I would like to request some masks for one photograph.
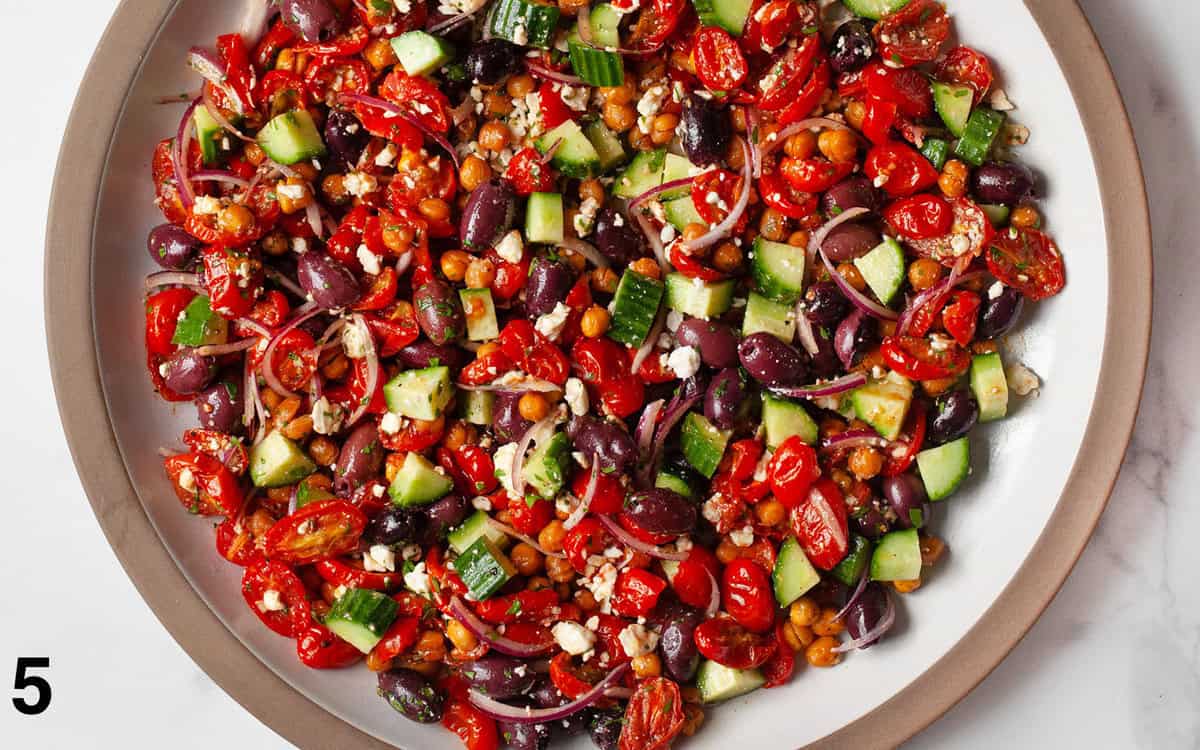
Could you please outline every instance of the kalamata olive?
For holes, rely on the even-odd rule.
[[[442,541],[449,530],[458,525],[470,514],[472,507],[467,498],[454,492],[422,508],[427,521],[422,538],[427,545]]]
[[[493,247],[512,227],[515,220],[517,208],[517,195],[510,182],[500,178],[493,179],[477,187],[470,195],[461,217],[460,232],[463,243],[468,247],[477,248]]]
[[[281,0],[278,4],[281,18],[285,26],[298,34],[307,42],[314,42],[334,36],[340,28],[340,16],[328,0]]]
[[[682,113],[682,124],[681,143],[690,162],[699,165],[708,165],[721,159],[726,152],[732,132],[730,121],[726,110],[713,101],[693,96],[685,100]]]
[[[551,737],[550,725],[543,723],[532,724],[498,721],[497,728],[501,739],[510,750],[545,750],[549,745]]]
[[[149,253],[156,263],[168,270],[183,270],[195,261],[203,244],[178,225],[166,223],[157,226],[148,233],[147,244]]]
[[[882,240],[880,233],[871,227],[855,222],[847,222],[836,227],[828,234],[822,244],[822,249],[828,258],[835,263],[849,261],[864,255],[879,244]]]
[[[453,373],[464,364],[466,356],[463,350],[453,345],[439,345],[427,340],[419,340],[401,349],[397,355],[400,361],[408,369],[421,369],[437,365],[449,367]]]
[[[992,339],[1003,335],[1012,329],[1018,320],[1022,311],[1024,303],[1024,297],[1017,289],[1010,287],[1004,287],[999,296],[992,298],[990,293],[984,295],[979,315],[976,333],[980,339]]]
[[[390,504],[369,523],[365,533],[366,538],[374,544],[381,544],[391,546],[412,543],[419,540],[425,525],[425,517],[419,508],[402,508]]]
[[[969,390],[961,388],[944,394],[935,400],[932,414],[928,421],[927,440],[934,444],[946,443],[964,435],[974,426],[978,419],[979,413],[978,405]]]
[[[526,317],[533,319],[553,311],[558,303],[563,302],[575,281],[574,275],[570,267],[563,261],[540,256],[531,263],[525,288],[525,297]]]
[[[977,199],[984,203],[1012,205],[1017,203],[1028,195],[1033,188],[1034,178],[1029,169],[1021,164],[1013,162],[988,162],[975,169],[971,177],[971,189]]]
[[[731,429],[734,425],[738,411],[747,397],[746,386],[739,368],[729,367],[720,371],[711,381],[706,392],[704,402],[704,414],[713,424],[722,429]]]
[[[856,174],[848,177],[835,185],[825,192],[822,198],[822,209],[827,216],[833,216],[853,208],[865,208],[872,211],[877,210],[881,203],[879,192],[874,186],[870,178],[860,174]]]
[[[336,493],[340,495],[348,495],[357,487],[379,475],[383,467],[385,452],[380,442],[377,426],[374,421],[366,421],[355,428],[346,439],[340,450],[334,472]]]
[[[530,689],[537,678],[536,674],[523,660],[493,652],[488,655],[463,667],[461,674],[470,683],[472,687],[494,699],[501,700],[518,696]]]
[[[199,394],[213,381],[217,374],[216,360],[212,357],[202,355],[190,348],[181,348],[172,354],[160,367],[160,372],[167,388],[182,395]]]
[[[882,513],[872,502],[852,517],[855,526],[859,533],[870,539],[876,539],[889,530],[889,526]]]
[[[568,424],[568,435],[571,439],[575,450],[589,457],[595,456],[602,471],[609,473],[620,472],[636,458],[637,452],[632,436],[618,424],[588,416],[575,416]]]
[[[378,680],[378,694],[387,700],[392,707],[410,720],[422,723],[435,723],[441,720],[443,709],[443,695],[424,677],[416,672],[406,669],[395,669],[379,673]]]
[[[466,74],[473,82],[486,85],[495,85],[509,76],[520,68],[524,50],[508,41],[500,38],[492,38],[478,41],[473,44],[465,60]]]
[[[358,282],[353,273],[338,261],[321,251],[311,250],[300,256],[297,267],[298,281],[308,295],[320,306],[328,309],[346,307],[359,299],[361,292]]]
[[[595,746],[601,750],[617,750],[621,731],[624,725],[624,720],[623,712],[619,710],[598,710],[593,716],[589,725],[589,734]]]
[[[604,207],[598,211],[594,224],[593,239],[599,251],[618,267],[626,265],[645,254],[644,236],[628,219],[617,210],[611,207]]]
[[[625,517],[639,528],[652,534],[677,535],[689,533],[697,524],[697,513],[695,505],[685,497],[667,489],[657,488],[632,494],[627,501],[623,513]]]
[[[460,298],[455,290],[445,282],[438,279],[431,279],[414,291],[413,300],[417,321],[423,333],[435,344],[444,345],[458,340],[465,332],[465,320]]]
[[[742,365],[753,378],[766,385],[787,385],[799,383],[806,377],[807,368],[800,352],[794,347],[782,341],[770,333],[758,332],[746,337],[739,346],[739,358]]]
[[[659,607],[665,611],[656,614],[661,625],[661,634],[659,644],[663,665],[668,675],[680,682],[689,682],[694,675],[699,663],[699,655],[694,642],[693,635],[696,628],[704,619],[704,612],[676,601],[671,601],[664,607]]]
[[[352,112],[342,109],[334,109],[329,112],[324,129],[324,140],[327,147],[327,160],[331,169],[341,172],[350,171],[356,166],[370,138],[370,134]]]
[[[878,625],[887,606],[887,593],[881,584],[877,582],[869,582],[858,598],[848,609],[844,619],[847,630],[851,638],[857,639],[868,633]],[[878,637],[858,647],[864,649],[878,642]]]
[[[572,699],[560,692],[550,679],[541,677],[527,695],[534,705],[540,708],[555,708],[569,703]],[[589,712],[581,711],[549,725],[556,734],[576,734],[586,729],[590,719]]]
[[[834,282],[830,281],[813,283],[804,293],[806,316],[816,326],[834,326],[844,318],[849,310],[850,304]]]
[[[502,440],[511,442],[519,440],[532,425],[531,421],[527,420],[520,414],[518,406],[521,394],[503,393],[497,393],[493,405],[493,429],[497,437]]]
[[[813,326],[813,337],[817,345],[817,351],[810,355],[809,364],[810,376],[818,378],[833,378],[841,372],[843,367],[836,352],[833,339],[834,331],[826,326]]]
[[[850,73],[860,70],[869,62],[875,51],[874,40],[866,24],[859,20],[851,20],[842,24],[836,29],[830,44],[829,62],[831,67],[838,73]]]
[[[230,377],[221,379],[201,391],[195,400],[200,424],[203,428],[229,434],[241,431],[244,405],[243,398],[243,386],[239,379]]]
[[[848,370],[870,349],[879,342],[878,327],[876,319],[855,308],[838,326],[834,334],[834,348],[840,360]]]
[[[904,528],[924,526],[927,520],[922,508],[928,498],[922,479],[911,473],[904,473],[894,476],[885,477],[882,481],[882,492],[897,517],[900,526]]]
[[[698,350],[705,365],[716,368],[728,367],[737,363],[737,336],[729,325],[720,321],[695,318],[688,318],[681,323],[676,331],[676,337],[680,344],[693,347]]]

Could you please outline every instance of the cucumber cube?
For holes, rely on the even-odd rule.
[[[449,368],[445,366],[437,366],[416,370],[401,371],[384,386],[384,393],[389,411],[407,417],[428,421],[437,419],[453,396],[453,388],[450,378]]]
[[[879,541],[871,557],[870,576],[873,581],[905,581],[919,579],[922,564],[918,533],[915,528],[887,532]]]
[[[403,507],[429,504],[448,494],[453,487],[452,481],[436,469],[433,464],[418,453],[409,452],[389,488],[388,492],[394,504]]]
[[[930,500],[937,501],[947,498],[959,487],[970,471],[969,439],[965,436],[940,446],[921,451],[916,459],[919,472]]]
[[[278,431],[269,433],[258,445],[252,447],[249,456],[251,481],[255,486],[268,488],[285,486],[296,483],[317,470],[316,464],[296,444]]]
[[[547,193],[535,192],[530,195],[527,203],[525,227],[526,241],[533,243],[560,244],[564,237],[564,225],[562,196],[557,193]]]
[[[885,237],[882,243],[864,255],[854,260],[854,264],[872,291],[883,305],[888,305],[905,280],[906,267],[903,249],[893,237]]]
[[[792,306],[773,301],[757,293],[752,292],[748,296],[743,323],[743,337],[759,332],[767,332],[790,344],[795,336],[795,325],[794,310]]]
[[[460,298],[464,312],[469,340],[479,342],[485,341],[495,338],[500,334],[493,300],[490,289],[464,289],[459,291]]]
[[[731,280],[715,282],[707,282],[687,277],[677,272],[672,272],[666,276],[666,298],[668,307],[689,316],[706,319],[722,315],[729,310],[732,305],[735,282]],[[680,200],[690,203],[690,199],[685,198]]]
[[[708,479],[716,473],[732,431],[719,429],[701,414],[690,412],[685,418],[681,431],[680,441],[682,453],[689,464]]]
[[[773,450],[793,435],[799,435],[806,444],[815,445],[818,439],[818,425],[801,404],[767,392],[763,392],[762,421],[766,434],[766,445]]]
[[[480,536],[450,564],[459,575],[474,599],[480,601],[489,597],[501,588],[513,577],[517,574],[517,569],[505,554],[487,536]]]
[[[1007,381],[999,352],[992,352],[973,356],[970,372],[970,387],[979,407],[981,423],[1001,419],[1006,416],[1009,395]]]
[[[324,155],[326,151],[322,138],[310,114],[305,109],[298,109],[278,115],[269,121],[259,132],[256,139],[258,144],[271,159],[281,164],[289,165],[312,158]]]
[[[454,55],[453,47],[443,39],[420,30],[412,30],[391,39],[390,43],[404,71],[411,76],[421,76],[436,70],[451,60]]]

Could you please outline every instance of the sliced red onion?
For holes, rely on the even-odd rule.
[[[148,293],[154,289],[165,286],[177,285],[204,290],[199,274],[170,271],[162,271],[148,275],[144,283],[144,291]]]
[[[259,421],[259,425],[253,441],[256,446],[266,435],[266,411],[260,395],[251,358],[246,356],[244,367],[244,386],[246,390],[244,397],[244,406],[243,421],[249,433],[256,417]]]
[[[488,643],[494,650],[507,655],[525,658],[529,658],[542,655],[547,652],[547,646],[521,643],[499,634],[493,627],[482,620],[458,597],[454,595],[449,602],[449,610],[458,621],[480,639]]]
[[[728,236],[748,205],[751,192],[752,174],[752,158],[749,147],[744,139],[739,139],[743,157],[742,176],[742,189],[737,201],[726,217],[706,234],[694,240],[685,242],[686,247],[695,250],[701,249],[709,246]]]
[[[585,85],[584,81],[580,78],[576,76],[556,71],[541,64],[526,59],[525,63],[528,70],[534,76],[553,81],[570,85]]]
[[[865,429],[848,430],[824,439],[821,444],[821,452],[853,448],[862,446],[883,447],[890,446],[890,442],[873,431]]]
[[[834,620],[841,620],[849,610],[858,600],[865,589],[869,578],[869,566],[865,566],[857,584],[850,597],[840,611],[835,615]]]
[[[635,432],[639,461],[648,461],[653,448],[653,441],[657,418],[665,403],[664,399],[658,399],[645,407],[639,419]]]
[[[270,330],[258,322],[246,317],[236,319],[238,324],[251,330],[261,337],[269,339],[273,335]]]
[[[423,135],[438,144],[442,149],[446,151],[457,168],[460,164],[458,155],[455,149],[443,135],[433,130],[418,118],[412,116],[402,108],[392,103],[382,99],[361,94],[349,94],[341,94],[338,98],[340,102],[358,103],[380,109],[404,120],[423,133]]]
[[[471,385],[456,383],[456,388],[462,390],[507,393],[516,393],[535,392],[546,393],[561,390],[560,386],[551,382],[528,376],[519,382],[503,383],[496,382],[476,385]]]
[[[560,137],[554,141],[544,154],[542,154],[541,161],[542,165],[548,165],[551,161],[554,155],[564,142],[565,138]]]
[[[190,211],[195,201],[195,193],[189,178],[187,156],[192,136],[193,115],[201,100],[196,98],[187,108],[179,122],[172,150],[172,166],[181,202],[184,208]]]
[[[868,314],[883,320],[894,320],[898,319],[898,313],[879,304],[854,288],[835,268],[823,251],[819,251],[818,255],[826,267],[832,279],[845,296],[849,299],[854,306]]]
[[[474,689],[469,690],[469,700],[485,714],[494,719],[515,723],[546,723],[564,719],[586,708],[605,695],[606,691],[622,676],[629,667],[628,662],[617,666],[590,690],[574,700],[559,707],[536,709],[525,707],[512,706],[493,699]]]
[[[670,267],[666,257],[665,249],[661,240],[660,233],[653,228],[649,221],[641,211],[633,211],[631,213],[644,235],[652,247],[655,257],[659,264],[661,270],[665,274],[670,271]]]
[[[654,322],[645,340],[637,350],[631,364],[631,372],[637,373],[642,365],[654,350],[658,339],[665,326],[666,311],[665,313],[665,307],[658,311]]]
[[[209,114],[218,124],[222,129],[248,144],[255,141],[243,133],[226,118],[213,100],[211,93],[212,87],[209,85],[204,85],[201,90],[202,103]]]
[[[415,254],[410,250],[402,254],[398,259],[396,263],[395,268],[398,277],[403,275],[411,265]]]
[[[266,276],[275,283],[283,287],[297,296],[303,298],[307,298],[307,292],[283,273],[272,268],[267,268],[265,271]]]
[[[450,31],[458,27],[471,20],[477,10],[456,15],[450,16],[428,27],[426,31],[432,34]]]
[[[487,523],[497,530],[507,535],[515,538],[533,547],[545,556],[565,559],[565,554],[558,552],[552,552],[546,549],[536,541],[533,537],[523,534],[511,526],[503,523],[493,517],[488,516]]]
[[[686,177],[663,183],[646,191],[631,199],[628,205],[628,210],[632,211],[647,201],[665,192],[679,188],[689,186],[692,182],[692,177]]]
[[[564,527],[569,530],[579,523],[586,515],[594,498],[599,482],[600,471],[597,457],[594,453],[590,460],[589,479],[583,496],[578,505],[564,522]]]
[[[704,570],[710,582],[711,589],[710,598],[706,611],[706,619],[711,619],[718,613],[720,606],[720,591],[718,583],[712,572],[705,566]]]
[[[315,302],[309,302],[296,310],[297,315],[276,333],[271,339],[265,351],[260,366],[260,370],[268,386],[279,395],[286,397],[294,397],[298,395],[286,388],[274,373],[272,363],[273,354],[278,343],[284,336],[307,320],[325,311],[318,307]],[[374,390],[368,390],[369,394]]]
[[[872,628],[858,638],[840,644],[831,650],[835,653],[843,653],[870,645],[877,641],[890,630],[894,623],[896,614],[894,602],[885,588],[882,592],[886,602],[886,607],[878,623]]]
[[[258,343],[257,339],[250,338],[224,344],[204,345],[196,348],[194,352],[201,356],[219,356],[242,351],[253,347]]]
[[[855,308],[837,325],[834,333],[833,344],[835,352],[843,366],[848,370],[852,368],[856,346],[856,341],[859,328],[866,314],[862,310]]]
[[[867,382],[867,374],[860,372],[848,374],[826,382],[803,386],[770,387],[772,392],[782,396],[800,398],[815,398],[834,395],[859,387]]]
[[[323,225],[320,213],[319,205],[315,199],[307,205],[305,209],[306,213],[306,218],[315,235],[319,240],[323,235]]]
[[[788,125],[776,133],[774,138],[769,141],[763,148],[762,156],[768,155],[785,142],[791,135],[804,130],[824,128],[836,130],[847,130],[848,128],[845,124],[829,118],[821,117],[814,117],[801,120]]]
[[[938,305],[957,285],[976,279],[983,275],[981,271],[965,273],[957,262],[947,276],[932,287],[921,292],[909,301],[899,318],[896,331],[897,335],[905,335],[910,327],[917,312],[928,304]]]
[[[656,434],[650,459],[641,465],[638,474],[638,483],[644,487],[649,486],[659,464],[666,441],[674,427],[683,417],[704,395],[704,388],[695,375],[681,383],[672,399],[664,409]]]
[[[614,698],[622,700],[626,700],[632,697],[634,691],[630,688],[621,686],[607,688],[604,693],[605,697]]]
[[[380,373],[380,364],[373,335],[365,318],[359,313],[353,313],[350,324],[360,328],[363,333],[363,340],[366,344],[365,359],[367,370],[367,379],[364,391],[368,395],[361,400],[346,422],[347,427],[353,425],[364,416],[376,391]]]
[[[525,482],[523,471],[525,459],[525,454],[531,444],[543,442],[553,432],[554,424],[554,417],[552,413],[531,426],[520,439],[514,452],[511,470],[512,483],[515,494],[520,498],[524,498]]]
[[[245,103],[241,101],[240,97],[226,81],[226,71],[224,66],[214,53],[209,50],[198,47],[194,47],[189,50],[186,58],[188,66],[214,86],[220,89],[238,114],[244,114]]]
[[[828,221],[811,234],[806,249],[806,256],[805,273],[809,275],[815,273],[817,256],[825,239],[832,230],[841,224],[869,213],[868,209],[861,207],[857,207],[843,211]]]
[[[799,340],[803,348],[810,356],[814,356],[819,352],[819,348],[811,322],[806,315],[805,303],[802,298],[796,305],[794,311],[796,322],[796,328]]]
[[[614,518],[607,514],[601,514],[597,516],[601,522],[611,534],[626,546],[635,551],[641,552],[651,557],[659,559],[681,561],[687,559],[688,552],[667,551],[657,546],[643,542],[624,529]]]
[[[593,245],[585,241],[579,239],[566,237],[559,242],[559,246],[564,247],[584,257],[594,265],[600,268],[610,268],[610,261]]]
[[[221,170],[198,170],[190,175],[191,181],[209,181],[232,185],[240,188],[247,189],[251,187],[251,182],[237,176],[230,172]]]

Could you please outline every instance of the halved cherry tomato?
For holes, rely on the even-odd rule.
[[[285,112],[303,107],[305,91],[304,80],[295,72],[283,70],[270,70],[260,79],[256,92],[256,96],[265,107],[268,115],[274,116]]]
[[[539,498],[531,504],[527,501],[520,501],[511,503],[508,509],[511,517],[510,521],[515,529],[526,535],[537,535],[554,517],[554,505],[550,501]]]
[[[448,201],[453,199],[458,187],[457,175],[452,161],[442,156],[431,157],[423,148],[415,160],[411,149],[397,160],[400,166],[388,189],[388,198],[390,205],[397,210],[402,208],[415,209],[423,199],[432,197]],[[416,162],[416,166],[410,167],[404,166]]]
[[[369,285],[363,295],[353,307],[358,311],[380,310],[391,304],[396,299],[398,284],[398,276],[394,267],[388,266],[383,268],[379,274],[366,277]]]
[[[173,139],[168,138],[159,142],[154,151],[152,161],[152,179],[156,195],[155,203],[169,223],[184,224],[191,212],[184,207],[178,189],[172,161]],[[203,155],[199,145],[194,139],[189,147],[187,158],[190,173],[203,169]]]
[[[818,207],[818,198],[814,195],[794,190],[790,183],[783,179],[777,167],[764,167],[758,186],[763,201],[770,207],[790,218],[801,220],[814,216]]]
[[[538,88],[538,96],[542,121],[542,127],[544,131],[549,131],[565,121],[576,118],[577,114],[566,105],[562,98],[560,85],[552,81],[544,81]]]
[[[365,316],[372,335],[379,341],[379,356],[383,358],[392,357],[419,337],[420,332],[411,303],[397,300],[376,314]]]
[[[465,698],[451,697],[444,705],[442,720],[442,725],[458,736],[468,750],[496,750],[499,746],[499,738],[496,722],[484,714]]]
[[[205,285],[209,294],[211,309],[223,317],[233,319],[247,315],[253,310],[256,294],[261,288],[264,277],[262,263],[244,251],[217,245],[210,245],[204,249],[202,255],[205,273]]]
[[[363,94],[369,92],[372,78],[371,68],[362,60],[334,58],[317,58],[307,68],[304,75],[305,89],[311,102],[332,107],[337,103],[340,94]]]
[[[303,42],[295,47],[296,52],[306,53],[313,56],[348,57],[363,51],[371,39],[369,31],[363,24],[353,26],[342,34],[329,40],[314,42]]]
[[[979,205],[967,198],[958,198],[951,204],[952,214],[951,226],[945,234],[934,238],[908,240],[906,244],[918,255],[934,259],[948,266],[968,262],[968,258],[978,256],[992,240],[995,232],[990,221]]]
[[[822,61],[817,67],[793,100],[783,109],[779,113],[777,117],[777,125],[784,126],[796,122],[809,116],[823,99],[831,84],[832,78],[831,68],[827,61]]]
[[[786,439],[773,454],[768,464],[768,480],[775,498],[789,508],[797,507],[806,497],[811,486],[820,476],[821,471],[815,450],[804,442],[797,434]]]
[[[885,363],[889,368],[906,377],[915,380],[932,380],[960,375],[969,367],[971,358],[967,351],[943,338],[943,344],[936,347],[929,339],[910,336],[892,336],[884,339],[880,347],[880,351]]]
[[[279,327],[288,317],[290,310],[286,295],[277,290],[270,290],[264,294],[262,298],[256,301],[247,318],[258,323],[262,326],[271,329]],[[233,331],[239,338],[248,338],[260,335],[255,329],[248,326],[239,321],[235,321],[233,325]]]
[[[379,87],[379,96],[407,110],[409,114],[435,133],[445,134],[450,126],[450,105],[446,96],[432,80],[419,76],[410,76],[400,67],[395,67]]]
[[[688,558],[680,562],[671,583],[680,601],[690,606],[705,610],[710,604],[720,565],[713,553],[703,546],[693,546],[688,554]]]
[[[492,457],[486,450],[475,445],[462,445],[454,451],[453,458],[455,464],[471,484],[472,491],[477,495],[486,495],[495,490],[499,483],[495,475],[495,469]]]
[[[810,561],[821,570],[831,570],[844,558],[848,550],[849,533],[847,512],[841,491],[831,479],[819,479],[811,488],[803,503],[790,511],[790,520],[792,529]]]
[[[526,147],[515,154],[506,168],[504,176],[513,186],[519,196],[527,196],[535,192],[543,192],[552,191],[556,182],[557,176],[549,164],[545,163],[541,154],[531,147]]]
[[[596,519],[590,516],[582,519],[571,529],[566,534],[563,541],[563,551],[574,569],[578,572],[582,573],[587,569],[589,556],[603,549],[610,539],[607,529]]]
[[[921,72],[907,68],[892,68],[880,63],[872,63],[863,70],[863,80],[867,93],[871,96],[883,101],[895,104],[899,112],[908,118],[921,119],[929,118],[933,112],[932,90],[927,79]]]
[[[555,687],[566,697],[572,699],[578,698],[587,692],[606,675],[607,670],[601,667],[593,660],[586,662],[578,662],[569,653],[561,652],[550,661],[550,678]]]
[[[147,352],[152,355],[167,356],[174,352],[177,347],[172,341],[179,317],[188,304],[197,296],[195,292],[186,288],[170,288],[156,293],[148,298],[145,304],[145,339]]]
[[[704,222],[710,225],[719,223],[724,220],[737,202],[741,186],[741,175],[726,169],[712,169],[695,176],[692,180],[691,189],[692,203],[697,213]],[[735,233],[740,233],[749,219],[744,211],[735,227]]]
[[[566,382],[570,368],[570,363],[565,354],[534,327],[532,323],[523,319],[514,319],[509,322],[500,333],[497,340],[502,351],[527,374],[562,386]]]
[[[881,472],[882,476],[896,476],[906,471],[912,464],[923,446],[927,424],[926,408],[923,401],[918,399],[914,401],[909,411],[903,431],[906,448],[900,456],[893,455],[889,452],[885,452],[886,462]]]
[[[682,730],[685,719],[679,686],[668,678],[654,677],[643,682],[637,687],[627,706],[624,721],[618,744],[618,750],[665,750]]]
[[[887,101],[871,96],[866,96],[864,102],[865,109],[862,130],[863,134],[874,144],[882,144],[892,139],[891,131],[897,120],[898,114],[898,107],[896,103]]]
[[[380,444],[386,449],[393,452],[415,452],[420,453],[439,443],[445,435],[445,415],[439,415],[435,420],[425,420],[407,419],[402,429],[395,434],[379,431]],[[385,406],[379,413],[386,410]]]
[[[935,60],[949,33],[949,18],[943,5],[935,0],[912,0],[895,12],[885,15],[873,29],[880,58],[894,65],[906,67]]]
[[[295,328],[279,338],[273,351],[271,366],[273,371],[283,385],[290,390],[303,389],[309,382],[316,371],[318,363],[314,339],[310,334],[299,328]]]
[[[232,92],[239,100],[232,108],[239,112],[246,112],[254,108],[252,93],[255,74],[251,67],[249,52],[246,47],[241,34],[220,35],[216,41],[217,52],[224,65],[222,81],[225,85],[222,94],[227,90]]]
[[[749,630],[739,624],[729,615],[719,615],[701,623],[694,632],[694,642],[701,655],[724,666],[736,669],[747,669],[761,666],[770,658],[776,647],[775,643],[767,637]]]
[[[704,264],[686,252],[684,248],[682,238],[667,246],[666,253],[669,263],[681,274],[689,278],[695,278],[705,282],[714,282],[725,279],[725,274]]]
[[[819,156],[802,159],[785,156],[779,162],[779,173],[798,191],[811,193],[824,192],[854,171],[855,163],[850,161],[836,163]]]
[[[954,216],[951,206],[944,198],[931,194],[922,194],[894,201],[884,211],[884,218],[902,237],[912,239],[928,239],[942,236],[950,232]]]
[[[766,680],[764,684],[764,688],[771,688],[780,686],[789,682],[795,670],[795,654],[785,640],[783,634],[783,628],[787,627],[786,619],[781,619],[775,628],[774,639],[777,645],[774,654],[762,665],[761,670]]]
[[[907,144],[897,141],[891,141],[875,145],[868,153],[863,166],[864,173],[873,180],[877,181],[882,178],[884,190],[891,196],[896,197],[908,196],[924,190],[937,182],[939,173],[924,156]]]
[[[411,609],[406,612],[403,604],[400,614],[385,633],[383,637],[372,649],[371,653],[375,660],[383,662],[393,659],[407,652],[414,646],[418,639],[420,626],[420,617],[423,611],[423,606],[414,613]]]
[[[323,625],[314,622],[298,634],[296,643],[298,657],[303,664],[313,669],[333,669],[346,667],[356,663],[364,657],[358,648],[339,637]]]
[[[216,528],[216,548],[219,554],[230,562],[240,566],[245,567],[257,557],[261,556],[256,547],[254,537],[245,526],[237,518],[230,516]]]
[[[474,604],[475,612],[485,621],[495,624],[507,624],[519,621],[539,621],[557,617],[561,609],[558,594],[553,588],[534,591],[528,590],[506,595],[496,596]]]
[[[182,438],[184,443],[194,452],[204,454],[217,459],[231,472],[239,476],[244,473],[248,465],[248,457],[246,449],[240,440],[224,433],[213,430],[197,428],[192,428],[184,431]]]
[[[975,334],[978,312],[981,302],[979,295],[970,291],[960,290],[952,293],[948,303],[942,312],[943,324],[947,332],[962,346],[967,346],[972,340]]]
[[[661,593],[668,586],[666,581],[644,569],[632,568],[622,572],[617,579],[611,599],[612,608],[619,614],[630,618],[634,618],[647,615],[655,606]]]
[[[737,43],[726,30],[715,26],[704,26],[693,37],[693,53],[697,78],[710,90],[725,92],[737,88],[745,81],[748,70],[746,61]]]
[[[1032,300],[1040,300],[1058,294],[1065,285],[1065,270],[1061,254],[1053,240],[1041,231],[1031,228],[1008,228],[997,234],[986,252],[986,258],[989,271],[1006,285],[1013,287]]]
[[[312,623],[311,607],[303,583],[288,565],[278,561],[259,558],[247,566],[243,575],[241,588],[243,597],[250,608],[268,628],[281,635],[294,638]]]
[[[529,264],[529,253],[524,251],[521,262],[512,263],[504,259],[493,249],[489,248],[484,254],[485,258],[494,264],[496,270],[495,277],[490,287],[494,297],[499,300],[510,300],[523,290],[527,279]]]
[[[804,24],[812,21],[802,21],[801,12],[802,6],[792,0],[770,0],[760,6],[751,9],[742,38],[744,48],[753,54],[776,49],[802,28]],[[806,12],[805,16],[811,15]]]
[[[596,472],[596,488],[589,506],[590,512],[601,515],[619,512],[624,504],[625,488],[615,476],[601,472]],[[591,476],[591,471],[578,471],[572,481],[572,492],[577,497],[582,498],[586,492]]]
[[[975,91],[974,104],[980,102],[989,91],[994,81],[994,73],[990,62],[987,57],[972,48],[960,45],[955,47],[939,62],[934,76],[936,80],[946,83],[971,85]]]
[[[418,128],[401,117],[396,116],[391,112],[376,106],[361,102],[352,102],[350,107],[364,128],[373,135],[390,140],[403,148],[418,149],[423,145],[423,136]]]
[[[760,96],[759,107],[767,111],[779,110],[794,102],[814,71],[821,51],[821,40],[819,35],[806,35],[797,47],[790,49],[774,62],[759,81]]]
[[[641,11],[631,31],[628,43],[630,49],[648,52],[659,49],[676,29],[687,7],[685,0],[650,0],[649,4],[642,6]]]
[[[620,419],[625,419],[639,411],[645,403],[645,385],[639,376],[630,374],[607,383],[602,390],[600,401],[604,411],[609,414]]]
[[[586,384],[600,386],[629,374],[629,360],[623,347],[610,339],[602,337],[578,339],[572,348],[571,355],[572,368]]]
[[[465,385],[471,386],[489,383],[513,369],[515,365],[511,359],[502,351],[496,350],[477,358],[463,369],[459,377],[459,382]]]
[[[329,499],[308,504],[273,525],[265,538],[266,555],[271,559],[294,564],[309,564],[325,558],[340,556],[355,548],[368,521],[361,510],[343,500]]]
[[[737,623],[755,632],[764,633],[770,630],[775,620],[775,601],[769,576],[760,566],[751,560],[739,558],[731,561],[725,566],[722,576],[722,599],[724,608]]]
[[[237,514],[243,503],[243,493],[235,475],[217,459],[202,453],[186,453],[165,458],[164,466],[179,500],[190,513],[207,516],[218,515],[232,516]]]
[[[365,570],[358,564],[333,557],[316,561],[314,568],[323,579],[336,586],[384,591],[395,588],[402,580],[402,576],[395,573],[384,573]]]

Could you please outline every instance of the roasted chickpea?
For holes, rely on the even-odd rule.
[[[540,393],[531,391],[524,394],[520,397],[518,404],[518,408],[522,417],[533,422],[537,422],[543,419],[549,414],[550,406],[546,398]]]
[[[506,124],[495,119],[484,124],[480,129],[477,139],[480,147],[493,152],[499,152],[509,144],[511,137],[511,132]]]
[[[459,171],[459,180],[463,189],[468,192],[475,190],[478,186],[491,179],[492,175],[492,170],[489,164],[479,156],[473,154],[466,157],[463,161]]]
[[[816,638],[805,650],[805,656],[807,663],[814,667],[831,667],[840,662],[841,656],[832,650],[839,644],[835,638],[828,636]]]
[[[581,331],[586,338],[597,338],[605,334],[609,328],[610,320],[610,315],[607,309],[598,305],[591,305],[584,313],[580,321],[580,325]]]
[[[456,282],[462,281],[465,277],[467,269],[473,258],[469,254],[461,250],[448,250],[441,255],[439,262],[440,268],[443,274],[449,281]]]
[[[644,276],[655,279],[661,278],[661,269],[655,259],[644,257],[636,260],[630,265],[630,269]]]

